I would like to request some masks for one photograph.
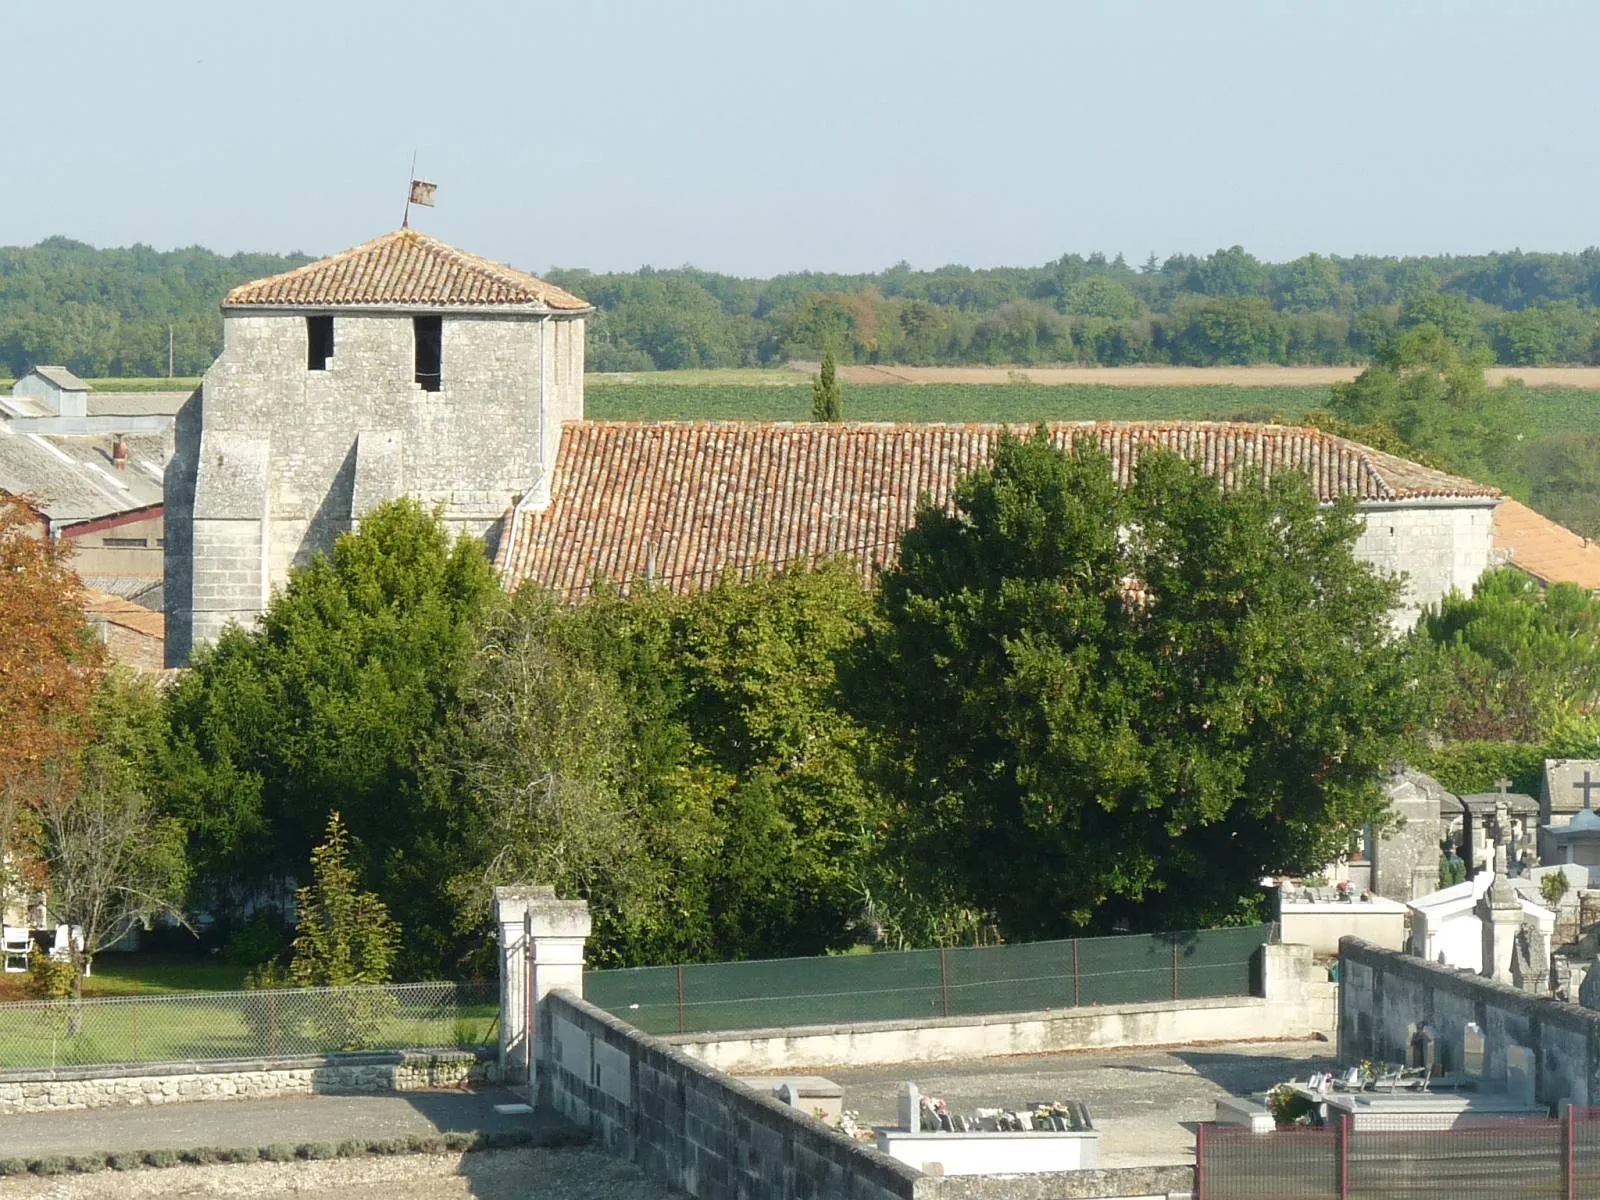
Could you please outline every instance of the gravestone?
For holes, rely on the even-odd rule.
[[[1469,1076],[1481,1078],[1484,1074],[1485,1049],[1483,1032],[1477,1024],[1469,1022],[1465,1025],[1463,1035],[1463,1072]]]
[[[1506,1090],[1509,1097],[1519,1103],[1531,1106],[1535,1101],[1536,1068],[1534,1055],[1531,1049],[1515,1043],[1508,1043],[1506,1049]]]
[[[1578,990],[1578,1002],[1582,1007],[1595,1011],[1600,1011],[1600,971],[1595,971],[1595,964],[1591,963]]]
[[[907,1082],[902,1085],[899,1097],[898,1127],[909,1132],[919,1132],[921,1128],[921,1096],[919,1087],[915,1083]]]

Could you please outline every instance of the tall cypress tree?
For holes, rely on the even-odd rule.
[[[836,366],[833,351],[829,348],[824,354],[820,368],[820,374],[813,378],[813,420],[820,422],[842,422],[842,390],[836,379]]]

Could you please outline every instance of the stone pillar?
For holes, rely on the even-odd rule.
[[[558,900],[552,886],[520,886],[494,888],[494,909],[500,942],[500,1068],[506,1082],[534,1082],[539,1055],[537,1014],[539,1001],[552,989],[564,988],[581,996],[584,947],[592,925],[586,902]]]
[[[1497,846],[1494,866],[1495,876],[1490,886],[1477,904],[1475,910],[1482,926],[1482,974],[1502,984],[1513,985],[1512,964],[1516,939],[1524,921],[1521,906],[1507,876],[1507,856],[1504,842]]]

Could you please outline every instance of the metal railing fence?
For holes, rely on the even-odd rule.
[[[955,1016],[1252,994],[1256,954],[1272,937],[1272,926],[1249,926],[1197,931],[851,955],[586,971],[585,998],[647,1032],[657,1034]]]
[[[258,990],[34,1001],[0,1004],[0,1070],[235,1059],[270,1060],[348,1050],[391,1050],[474,1045],[486,1040],[493,1021],[493,1004],[474,987],[443,981],[379,986]]]
[[[1206,1123],[1199,1127],[1196,1151],[1198,1200],[1408,1200],[1413,1197],[1449,1197],[1453,1200],[1569,1200],[1600,1195],[1600,1110],[1572,1107],[1561,1118],[1459,1117],[1450,1128],[1429,1127],[1428,1119],[1384,1118],[1380,1127],[1353,1125],[1347,1115],[1321,1128],[1295,1127],[1264,1134]]]

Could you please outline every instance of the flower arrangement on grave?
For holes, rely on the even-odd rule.
[[[1266,1103],[1278,1129],[1310,1124],[1315,1106],[1289,1083],[1281,1083],[1266,1093]]]
[[[876,1132],[871,1126],[863,1124],[859,1112],[852,1110],[843,1110],[837,1129],[846,1136],[856,1141],[875,1142],[877,1137]]]
[[[922,1096],[919,1107],[919,1131],[963,1133],[1000,1132],[1088,1132],[1092,1129],[1086,1108],[1063,1102],[1037,1102],[1022,1111],[994,1108],[977,1108],[972,1118],[951,1114],[945,1100]]]
[[[1336,893],[1339,900],[1347,902],[1351,901],[1352,884],[1347,880],[1339,882],[1336,886]]]

